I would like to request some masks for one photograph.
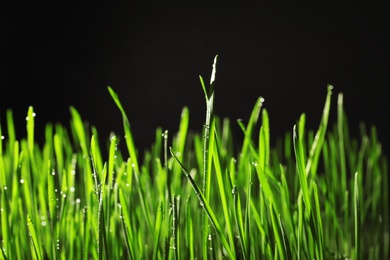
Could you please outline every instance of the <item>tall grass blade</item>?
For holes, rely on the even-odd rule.
[[[303,149],[302,143],[297,131],[296,126],[297,125],[294,125],[293,130],[293,138],[294,150],[296,158],[296,162],[299,180],[301,187],[303,195],[303,199],[305,206],[306,210],[305,212],[308,217],[311,213],[311,209],[310,194],[306,177],[305,163],[305,159]]]
[[[338,96],[337,105],[338,103],[337,118],[337,128],[339,153],[340,173],[340,181],[341,189],[339,190],[345,190],[348,188],[347,185],[347,175],[346,162],[345,155],[346,157],[345,150],[344,128],[344,120],[343,99],[343,95],[341,92]]]
[[[211,124],[214,120],[213,121],[214,115],[213,111],[214,109],[214,93],[216,72],[217,60],[218,54],[214,58],[214,62],[212,66],[212,71],[210,81],[210,85],[207,91],[202,75],[199,76],[201,85],[203,89],[205,95],[206,103],[206,116],[205,123],[203,129],[203,177],[202,194],[204,194],[206,199],[209,199],[210,193],[210,180],[211,160],[211,156],[209,153],[209,141],[210,135],[213,136],[213,132],[210,132]],[[208,228],[208,220],[206,215],[203,211],[203,235],[202,240],[204,245],[203,248],[203,258],[206,260],[208,257],[208,251],[207,246],[209,233],[208,235],[209,226]]]
[[[311,147],[309,155],[306,166],[306,174],[311,173],[311,178],[314,180],[316,176],[319,159],[322,148],[324,142],[327,129],[328,122],[330,110],[331,98],[333,86],[328,84],[327,94],[325,103],[322,116],[320,125],[315,135],[315,137]]]
[[[267,134],[265,129],[261,126],[260,128],[259,139],[259,143],[258,162],[256,166],[257,174],[258,174],[258,178],[260,182],[261,189],[263,193],[265,198],[271,202],[273,205],[275,202],[274,195],[269,183],[266,175],[267,161],[267,155],[269,152],[267,148]]]

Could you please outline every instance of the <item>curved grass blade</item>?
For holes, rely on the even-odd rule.
[[[256,100],[256,101],[251,113],[247,126],[241,125],[241,127],[244,133],[244,138],[240,154],[240,158],[247,155],[248,153],[248,149],[251,149],[253,140],[252,135],[254,128],[258,120],[260,113],[262,107],[264,102],[264,98],[260,97]],[[240,160],[238,168],[240,173],[241,171],[242,173],[243,167],[246,167],[247,160]],[[241,121],[238,121],[239,125],[240,125]]]
[[[317,171],[319,157],[322,150],[322,148],[325,138],[328,122],[330,110],[331,97],[332,93],[333,86],[332,85],[328,85],[328,87],[327,94],[320,125],[317,131],[313,142],[310,151],[306,166],[306,172],[307,176],[310,172],[312,174],[312,178],[315,179],[315,178]],[[341,140],[343,141],[342,137]]]
[[[111,96],[122,114],[123,124],[125,135],[126,144],[131,158],[132,158],[132,163],[134,164],[134,168],[137,173],[140,173],[140,171],[137,158],[137,153],[133,138],[130,127],[130,123],[128,119],[127,115],[121,103],[117,94],[112,88],[108,86],[108,90]]]
[[[207,215],[211,223],[215,229],[220,240],[220,241],[224,247],[228,255],[231,259],[234,259],[235,257],[224,234],[224,232],[219,223],[214,213],[211,208],[200,189],[195,182],[184,166],[180,161],[175,155],[175,154],[170,147],[170,150],[171,154],[180,165],[186,177],[190,183],[198,199],[200,204]]]
[[[141,203],[141,206],[144,212],[146,219],[148,227],[152,235],[154,233],[152,225],[151,216],[149,213],[149,209],[146,205],[143,194],[142,195],[141,184],[139,178],[140,170],[137,158],[137,153],[132,134],[130,128],[130,124],[128,118],[120,101],[118,96],[111,87],[108,87],[108,91],[115,102],[120,111],[122,115],[126,143],[134,170],[134,176],[139,187],[138,191]]]

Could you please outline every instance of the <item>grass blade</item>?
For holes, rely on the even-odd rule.
[[[131,223],[129,212],[128,203],[126,200],[122,189],[120,189],[119,192],[119,198],[121,211],[122,215],[121,214],[122,224],[122,228],[126,241],[127,249],[129,253],[131,259],[136,259],[135,254],[136,256],[134,245],[134,238]]]
[[[210,181],[211,159],[211,154],[209,153],[210,145],[209,141],[210,135],[213,137],[213,131],[210,132],[211,124],[214,120],[213,121],[214,116],[213,112],[214,106],[214,94],[215,82],[217,59],[218,55],[216,55],[214,59],[213,67],[210,80],[210,85],[208,90],[207,90],[202,77],[200,76],[200,80],[203,90],[205,94],[206,104],[206,117],[204,126],[203,131],[203,177],[202,194],[204,194],[205,198],[209,200],[210,192]],[[202,236],[204,246],[203,247],[203,258],[206,260],[208,257],[207,247],[208,237],[208,220],[206,215],[203,211],[203,238]]]
[[[356,171],[354,179],[354,221],[355,241],[355,249],[356,255],[355,259],[359,260],[362,259],[361,250],[361,222],[360,200],[359,187],[358,178],[358,174]]]
[[[234,243],[234,237],[231,219],[229,212],[228,202],[227,201],[225,187],[227,186],[223,179],[224,179],[222,173],[222,167],[220,161],[219,150],[217,145],[217,141],[216,143],[214,137],[213,142],[214,146],[212,154],[213,154],[213,160],[215,168],[215,174],[217,179],[217,183],[219,191],[220,197],[220,202],[222,206],[223,214],[225,221],[227,235],[228,235],[231,247],[233,252],[232,252],[235,256]]]
[[[305,204],[307,217],[308,216],[310,216],[311,210],[310,194],[306,177],[305,162],[305,161],[302,144],[297,132],[296,125],[294,125],[293,129],[294,153],[295,151],[296,160],[298,175],[301,186],[301,187],[303,194],[303,200]]]
[[[172,155],[180,165],[181,166],[184,173],[191,185],[199,201],[200,205],[203,209],[207,215],[211,223],[215,229],[219,238],[227,253],[229,257],[229,258],[234,259],[235,257],[224,234],[224,229],[223,231],[215,215],[200,189],[197,185],[196,183],[186,169],[175,155],[171,148],[170,151]]]
[[[153,255],[153,259],[158,259],[157,254],[158,256],[158,251],[160,239],[162,223],[163,215],[163,201],[160,201],[159,205],[157,209],[157,212],[155,224],[154,242]]]
[[[246,237],[244,229],[243,218],[241,207],[241,203],[239,194],[236,186],[234,185],[232,192],[233,193],[234,203],[234,209],[235,221],[239,232],[239,236],[238,238],[240,243],[242,254],[242,258],[245,259],[249,259],[247,248],[247,245],[245,239]]]
[[[40,260],[43,259],[40,245],[38,241],[37,235],[31,218],[29,214],[27,214],[27,223],[28,229],[35,255],[36,259]]]

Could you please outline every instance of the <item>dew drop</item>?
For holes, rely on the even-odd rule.
[[[24,183],[24,179],[20,179],[20,183],[23,184]]]
[[[75,191],[75,187],[70,187],[70,192],[74,192]]]
[[[78,204],[82,201],[78,198],[76,200],[77,205]]]

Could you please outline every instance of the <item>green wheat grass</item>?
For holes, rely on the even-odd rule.
[[[361,126],[361,137],[350,136],[341,92],[337,96],[337,120],[330,122],[330,112],[334,95],[332,85],[326,88],[323,112],[317,129],[307,129],[305,114],[300,115],[294,125],[271,147],[270,116],[261,97],[256,100],[247,123],[239,119],[236,123],[242,131],[242,142],[238,144],[232,133],[232,122],[227,118],[221,118],[213,112],[215,91],[217,55],[214,60],[209,86],[199,77],[205,96],[206,104],[204,129],[200,134],[189,129],[190,112],[186,106],[182,109],[177,132],[172,134],[160,127],[156,129],[155,140],[150,148],[141,153],[135,145],[136,136],[132,134],[131,123],[119,97],[112,88],[108,86],[108,92],[122,117],[124,136],[111,135],[105,144],[99,144],[98,130],[86,122],[74,107],[70,107],[71,120],[69,128],[58,123],[46,125],[44,144],[38,144],[34,138],[34,107],[29,107],[26,120],[27,136],[18,140],[11,110],[6,111],[5,125],[0,125],[0,231],[0,259],[389,259],[388,162],[382,151],[375,127]],[[125,142],[124,150],[119,149],[120,142]],[[108,151],[103,159],[102,151]]]

